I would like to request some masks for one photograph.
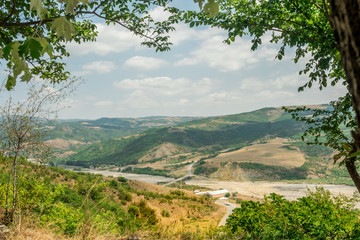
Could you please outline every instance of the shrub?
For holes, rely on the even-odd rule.
[[[288,201],[282,196],[272,193],[263,203],[251,201],[242,201],[241,208],[235,209],[233,213],[228,219],[225,227],[228,232],[228,236],[238,239],[337,239],[356,239],[360,234],[359,215],[359,210],[354,210],[353,205],[354,199],[347,198],[342,196],[338,197],[331,197],[330,192],[318,187],[317,192],[309,192],[307,196],[294,201]]]
[[[117,180],[120,182],[127,182],[127,179],[123,177],[119,176],[118,178],[117,176]]]
[[[166,217],[170,217],[170,212],[166,209],[162,209],[161,214],[161,216]]]
[[[130,205],[128,208],[128,212],[129,214],[137,217],[138,215],[139,217],[140,212],[139,207],[135,205]]]

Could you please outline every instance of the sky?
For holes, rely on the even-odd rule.
[[[127,117],[164,116],[212,116],[233,114],[250,111],[266,107],[274,107],[309,104],[323,104],[344,95],[347,90],[342,86],[328,87],[320,92],[315,86],[300,93],[296,90],[307,81],[307,76],[299,76],[298,72],[305,66],[306,58],[295,65],[291,60],[293,56],[290,49],[287,56],[280,61],[275,59],[277,49],[276,45],[266,42],[255,51],[250,50],[251,43],[250,38],[238,38],[231,46],[223,43],[227,33],[222,30],[207,27],[193,28],[181,23],[176,26],[176,31],[170,34],[173,45],[170,52],[158,52],[141,45],[142,40],[120,26],[108,26],[98,22],[97,27],[99,34],[96,42],[88,42],[80,45],[71,43],[67,47],[71,55],[66,61],[69,71],[75,76],[83,79],[84,83],[80,85],[75,93],[64,100],[63,104],[70,107],[59,112],[59,119],[95,119],[103,117],[115,117],[120,118]],[[160,20],[165,17],[161,8],[152,9],[152,14],[155,19]],[[15,90],[16,94],[22,94],[21,86],[17,86]]]

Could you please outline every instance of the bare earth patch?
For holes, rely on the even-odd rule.
[[[185,151],[185,148],[182,148],[174,144],[170,143],[164,143],[150,150],[148,154],[139,159],[139,162],[143,162],[158,158],[166,157],[170,155],[184,151]]]
[[[357,192],[356,187],[343,185],[325,184],[318,185],[314,184],[293,184],[281,182],[244,182],[222,181],[194,179],[192,180],[186,181],[186,184],[193,185],[197,185],[201,187],[206,187],[212,189],[219,189],[224,188],[232,192],[236,192],[242,195],[263,199],[264,195],[268,195],[271,193],[276,193],[285,196],[286,199],[291,200],[295,200],[306,195],[308,189],[315,190],[317,186],[325,187],[323,188],[330,190],[331,193],[335,195],[343,194],[348,196],[352,196],[354,192]]]
[[[54,139],[53,139],[45,141],[45,144],[51,147],[64,150],[64,149],[68,149],[70,146],[77,145],[82,145],[86,144],[85,142],[81,142],[76,140],[65,140],[60,138],[56,138]]]
[[[233,162],[248,162],[287,167],[288,168],[299,167],[304,164],[306,160],[304,154],[298,149],[289,145],[286,139],[275,138],[277,139],[270,140],[264,144],[257,144],[245,147],[239,150],[231,152],[221,154],[214,158],[208,161],[213,162],[224,162],[228,161]]]

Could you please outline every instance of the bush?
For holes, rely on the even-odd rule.
[[[161,216],[166,217],[170,217],[170,212],[166,209],[162,209],[161,214]]]
[[[345,197],[331,197],[330,192],[318,187],[317,192],[309,192],[307,196],[294,201],[288,201],[282,196],[272,193],[263,203],[251,201],[242,201],[241,208],[237,208],[229,218],[226,224],[227,235],[232,238],[241,239],[340,239],[357,239],[360,234],[359,216],[360,216],[359,210],[354,210],[353,205],[354,199],[350,199]]]
[[[117,180],[120,182],[127,182],[127,179],[123,177],[119,176],[118,178],[117,176]]]

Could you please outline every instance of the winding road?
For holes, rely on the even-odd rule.
[[[228,218],[232,213],[234,209],[239,207],[238,205],[222,200],[218,200],[214,202],[227,208],[227,210],[225,214],[219,223],[218,226],[224,226],[226,223],[226,221]],[[189,177],[193,176],[192,171],[192,169],[193,165],[197,162],[194,162],[190,164],[187,169],[186,175],[180,178],[174,180],[163,185],[163,186],[167,186],[177,182],[180,181],[181,181]]]
[[[224,226],[226,223],[226,221],[228,218],[232,213],[234,209],[239,207],[241,206],[225,201],[221,200],[217,200],[216,202],[215,200],[215,203],[225,206],[227,208],[227,212],[226,213],[219,223],[218,226]]]
[[[163,185],[163,186],[167,186],[177,182],[180,181],[181,181],[189,177],[193,176],[192,172],[192,168],[193,166],[197,161],[196,161],[192,163],[188,166],[187,171],[185,176],[178,178],[174,180]]]

